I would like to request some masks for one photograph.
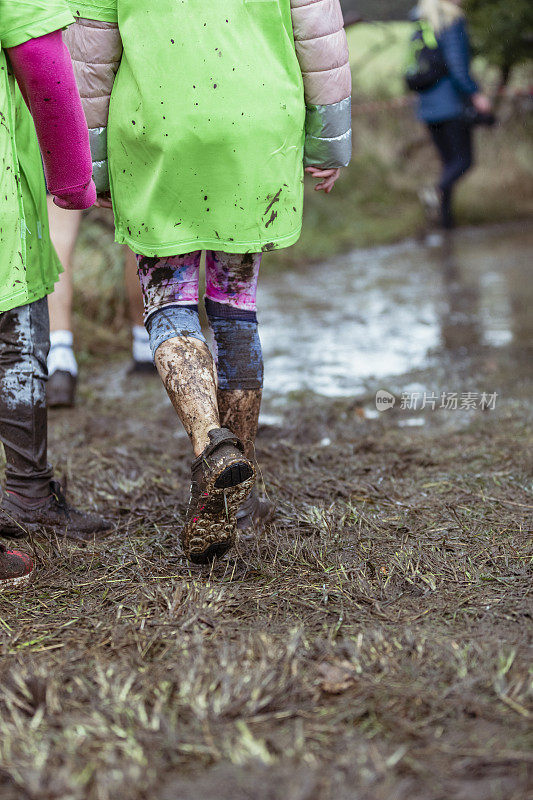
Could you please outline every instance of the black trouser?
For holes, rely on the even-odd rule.
[[[0,314],[0,439],[4,445],[6,456],[6,488],[31,498],[45,497],[50,494],[49,484],[53,474],[47,459],[47,415],[46,392],[47,368],[46,363],[49,347],[49,323],[47,297]]]
[[[441,212],[442,216],[442,223],[445,228],[452,228],[454,223],[452,207],[453,190],[456,182],[471,168],[473,162],[472,129],[461,117],[437,123],[428,124],[429,130],[442,161],[443,169],[439,186],[442,196]]]

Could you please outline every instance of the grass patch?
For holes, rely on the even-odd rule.
[[[406,92],[403,78],[408,56],[408,44],[413,28],[412,24],[405,22],[376,22],[356,24],[347,29],[347,34],[352,70],[354,97],[358,98],[362,94],[371,97],[393,97],[402,95]]]

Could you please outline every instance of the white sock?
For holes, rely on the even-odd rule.
[[[139,362],[153,362],[152,354],[149,342],[149,337],[145,327],[138,325],[132,325],[132,353],[134,361]]]
[[[50,332],[50,350],[47,361],[49,376],[58,370],[67,371],[75,377],[78,373],[78,367],[73,350],[73,335],[71,331],[67,330],[58,330]]]

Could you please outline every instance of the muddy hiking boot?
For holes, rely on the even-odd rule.
[[[28,582],[34,569],[32,560],[30,556],[17,550],[8,550],[5,545],[0,543],[0,592],[6,589],[18,587]]]
[[[50,495],[42,501],[30,501],[13,492],[4,493],[0,507],[0,535],[12,537],[20,537],[30,533],[46,532],[80,543],[84,543],[105,537],[112,531],[110,523],[98,515],[79,511],[68,504],[60,484],[56,481],[50,481]]]
[[[276,511],[275,503],[264,497],[260,497],[256,487],[254,487],[247,498],[241,505],[236,514],[237,524],[238,531],[250,531],[254,529],[260,529],[272,521]]]
[[[181,534],[181,542],[185,554],[193,563],[204,564],[223,555],[234,545],[237,535],[236,513],[251,491],[255,482],[256,474],[254,466],[243,454],[244,448],[240,440],[228,430],[221,428],[209,432],[210,442],[201,454],[192,463],[192,475],[191,492],[186,521]]]

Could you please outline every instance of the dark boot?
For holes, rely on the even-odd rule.
[[[271,522],[276,511],[276,507],[274,503],[265,497],[260,497],[256,487],[254,487],[246,500],[241,505],[236,514],[237,524],[238,531],[250,531],[250,529],[260,529]]]
[[[42,531],[78,542],[84,543],[103,538],[111,533],[111,524],[98,515],[79,511],[68,504],[59,483],[51,480],[50,485],[51,494],[41,501],[30,501],[12,492],[7,492],[3,495],[0,507],[0,535],[12,537],[21,537],[29,532],[38,533]]]
[[[185,554],[192,562],[203,564],[223,555],[234,545],[237,535],[236,512],[253,488],[256,475],[254,466],[243,454],[244,449],[240,440],[228,430],[221,428],[209,432],[210,443],[192,463],[192,475],[191,492],[186,522],[181,534],[181,542]]]
[[[7,588],[11,588],[18,587],[28,582],[34,569],[32,560],[30,556],[17,550],[8,550],[4,545],[0,543],[0,592]]]
[[[47,399],[48,407],[70,407],[74,406],[76,394],[77,382],[77,377],[73,375],[67,370],[56,370],[49,378],[47,384]]]
[[[153,361],[148,361],[133,359],[127,373],[129,375],[141,375],[158,376],[157,369]]]

